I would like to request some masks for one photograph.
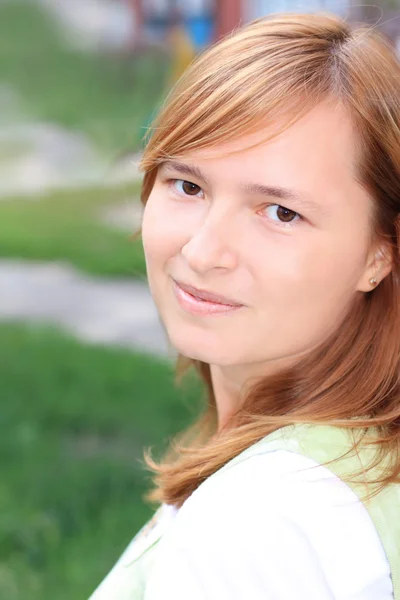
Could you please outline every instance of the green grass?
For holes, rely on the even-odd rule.
[[[33,2],[11,1],[0,4],[0,83],[6,82],[15,87],[22,97],[28,109],[34,117],[59,123],[69,128],[85,132],[101,147],[107,151],[117,153],[121,151],[138,147],[150,115],[158,103],[164,89],[167,60],[160,52],[126,56],[107,54],[97,54],[85,53],[71,49],[53,20]]]
[[[101,211],[108,205],[137,202],[138,184],[114,189],[94,189],[51,193],[38,201],[31,198],[23,198],[0,202],[0,256],[4,258],[16,258],[33,260],[66,261],[87,273],[106,276],[137,277],[141,278],[145,276],[145,262],[141,240],[131,241],[129,232],[117,230],[102,222],[99,217]]]
[[[0,326],[0,369],[2,404],[0,427],[1,480],[0,485],[0,597],[9,600],[86,599],[101,580],[133,536],[154,511],[143,502],[143,493],[149,488],[149,476],[141,464],[143,447],[151,445],[157,457],[168,438],[192,421],[199,406],[200,390],[193,379],[180,391],[174,389],[172,366],[162,360],[122,350],[81,344],[51,328],[5,324]]]

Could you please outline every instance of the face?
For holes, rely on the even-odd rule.
[[[365,289],[371,227],[372,201],[355,180],[356,159],[355,136],[349,117],[343,108],[322,103],[293,126],[270,141],[249,149],[249,144],[266,137],[266,131],[212,148],[191,153],[161,166],[144,212],[142,231],[150,289],[172,345],[184,355],[211,364],[225,366],[255,364],[265,367],[293,362],[325,340],[340,323],[356,295]],[[218,295],[218,302],[211,303],[205,292]]]

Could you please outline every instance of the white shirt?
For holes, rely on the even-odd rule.
[[[178,510],[164,504],[165,518],[174,520],[160,541],[167,550],[162,560],[156,561],[144,600],[380,600],[393,600],[393,590],[388,562],[379,537],[366,509],[348,485],[330,471],[305,456],[284,450],[252,456],[216,477],[206,480]]]

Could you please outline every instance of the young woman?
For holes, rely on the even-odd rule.
[[[192,366],[202,375],[207,393],[206,410],[197,423],[174,442],[160,465],[145,452],[146,462],[154,472],[155,487],[148,498],[160,505],[151,522],[139,533],[94,595],[92,600],[329,600],[400,600],[400,66],[390,46],[371,28],[353,28],[330,15],[280,15],[254,22],[218,43],[195,61],[172,92],[154,126],[143,157],[144,177],[142,199],[145,207],[142,231],[150,288],[172,345],[180,352],[179,369]]]

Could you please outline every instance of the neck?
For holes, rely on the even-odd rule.
[[[250,388],[258,381],[273,374],[290,367],[298,362],[306,353],[299,353],[299,354],[288,356],[271,361],[265,362],[223,366],[219,365],[210,365],[210,372],[216,404],[218,417],[218,430],[222,429],[230,417],[243,403]]]
[[[218,365],[210,365],[210,372],[216,404],[218,417],[218,430],[222,429],[230,417],[242,404],[245,398],[249,388],[258,379],[266,375],[265,370],[261,369],[261,373],[252,365],[230,366],[226,367]]]

